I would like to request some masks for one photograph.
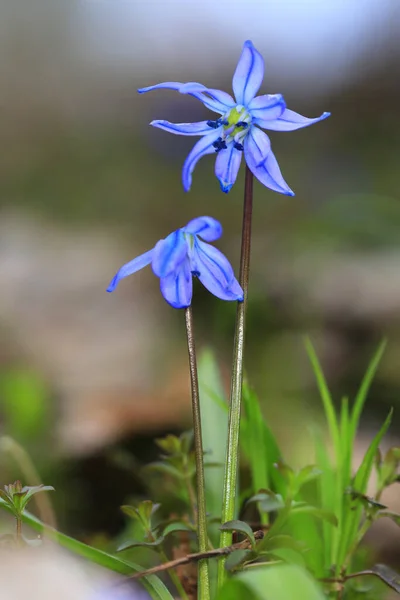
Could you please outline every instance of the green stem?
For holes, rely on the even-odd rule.
[[[191,306],[185,308],[185,316],[187,339],[190,373],[192,404],[194,435],[196,467],[197,499],[197,531],[199,551],[205,553],[208,549],[208,541],[206,511],[205,484],[201,423],[200,405],[196,355],[193,331],[193,318]],[[208,564],[208,560],[200,560],[198,570],[198,596],[199,600],[210,600],[210,588]]]
[[[168,569],[167,572],[171,580],[180,596],[180,600],[189,600],[189,599],[178,575],[173,569]],[[161,559],[162,563],[166,563],[170,561],[169,560],[162,546],[161,546],[156,549]],[[151,529],[147,529],[145,523],[142,523],[147,535],[150,542],[154,542],[156,538],[155,537]]]
[[[239,281],[244,293],[244,301],[238,303],[235,330],[230,400],[228,434],[225,468],[222,513],[222,523],[233,520],[235,516],[236,492],[237,486],[239,455],[239,438],[243,374],[243,361],[245,334],[245,324],[247,307],[251,241],[251,232],[253,189],[253,175],[246,165],[242,236]],[[222,585],[226,577],[225,564],[226,557],[219,559],[218,570],[218,587]],[[220,547],[230,546],[232,542],[232,532],[222,531],[220,538]]]

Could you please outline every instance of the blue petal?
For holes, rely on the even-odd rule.
[[[138,89],[138,93],[142,94],[155,89],[169,89],[179,91],[180,88],[185,84],[181,82],[163,82],[165,83],[161,83],[143,88]]]
[[[180,264],[179,268],[167,276],[160,279],[160,287],[162,295],[169,304],[175,308],[186,308],[191,304],[193,283],[192,282],[192,272],[191,274],[189,259],[187,259]]]
[[[109,287],[107,288],[107,292],[111,292],[115,290],[120,280],[132,274],[150,264],[152,260],[153,256],[154,249],[153,249],[137,257],[128,263],[127,263],[121,267],[110,283]]]
[[[229,111],[236,104],[233,98],[227,93],[220,90],[209,88],[201,84],[195,82],[191,82],[183,85],[179,90],[181,94],[189,94],[201,100],[205,106],[211,110],[220,114],[223,114]]]
[[[266,121],[261,119],[255,119],[254,123],[266,129],[277,131],[293,131],[313,124],[325,119],[330,116],[330,112],[324,112],[320,117],[314,118],[307,118],[287,108],[278,119],[270,121]]]
[[[183,186],[185,191],[189,191],[192,181],[192,174],[196,164],[201,157],[216,152],[213,143],[220,137],[222,128],[219,128],[208,135],[203,137],[196,143],[187,157],[183,166],[182,177]]]
[[[264,74],[264,61],[261,55],[254,47],[251,41],[246,41],[240,58],[233,77],[232,87],[238,104],[242,104],[246,107],[257,93],[261,85]]]
[[[262,184],[271,189],[280,193],[293,196],[294,192],[290,189],[284,180],[275,157],[270,148],[270,142],[268,136],[256,127],[252,127],[244,142],[244,150],[246,162],[249,168]]]
[[[196,239],[193,251],[191,268],[198,273],[198,277],[202,283],[212,294],[221,299],[231,301],[236,300],[243,301],[243,292],[234,275],[232,267],[227,259],[218,249],[211,245]]]
[[[256,97],[250,103],[248,107],[252,117],[255,119],[271,120],[278,119],[283,113],[286,107],[285,100],[281,94],[268,95],[270,94]]]
[[[236,180],[240,165],[243,152],[235,148],[233,143],[230,143],[227,149],[222,150],[218,153],[215,165],[215,176],[219,179],[222,192],[228,193],[232,187]]]
[[[194,219],[189,222],[183,229],[185,233],[196,235],[200,236],[204,241],[209,242],[214,241],[220,238],[222,234],[222,227],[220,223],[215,219],[207,216],[202,216]]]
[[[190,136],[201,135],[205,135],[211,133],[211,128],[207,124],[208,121],[197,122],[193,123],[180,123],[178,124],[163,120],[154,120],[149,124],[155,127],[159,128],[174,134]]]
[[[155,275],[159,277],[165,277],[176,270],[182,262],[187,254],[187,245],[182,228],[178,229],[169,235],[164,239],[160,240],[155,246],[152,261],[152,268]]]
[[[200,100],[209,109],[222,115],[235,105],[233,98],[228,94],[219,90],[210,89],[199,83],[195,82],[184,83],[180,82],[166,82],[139,89],[138,92],[143,93],[157,89],[169,89],[177,91],[181,93],[190,95]]]

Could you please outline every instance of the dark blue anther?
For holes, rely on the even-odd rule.
[[[191,272],[193,276],[194,277],[198,277],[200,276],[200,272],[195,270]]]
[[[240,151],[243,151],[244,149],[243,145],[237,142],[234,142],[234,148]]]
[[[220,137],[212,144],[214,147],[216,152],[218,152],[222,150],[227,148],[226,142]]]
[[[236,127],[243,127],[245,130],[248,126],[248,123],[243,121],[240,121],[236,123]]]
[[[219,120],[215,121],[209,120],[208,122],[207,120],[207,125],[212,128],[215,129],[217,129],[220,125]]]

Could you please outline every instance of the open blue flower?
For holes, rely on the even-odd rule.
[[[219,180],[222,191],[227,193],[235,183],[243,152],[248,166],[261,183],[272,190],[289,195],[295,195],[283,178],[276,159],[272,152],[269,137],[258,128],[280,131],[291,131],[308,126],[328,117],[331,113],[325,112],[319,117],[310,119],[288,109],[281,94],[269,94],[256,97],[264,76],[264,60],[251,41],[246,41],[233,78],[233,88],[235,99],[224,91],[208,88],[198,83],[166,82],[137,90],[142,93],[161,88],[171,89],[193,96],[202,101],[207,108],[221,115],[219,119],[192,123],[173,123],[163,120],[152,121],[151,125],[175,134],[191,136],[202,136],[190,152],[183,166],[182,179],[185,192],[190,189],[194,167],[202,156],[216,152],[215,174]]]
[[[165,238],[157,242],[154,248],[134,259],[120,268],[108,287],[107,292],[113,292],[121,279],[136,272],[151,263],[154,274],[160,278],[160,286],[162,294],[167,302],[175,308],[186,308],[191,304],[192,294],[192,277],[196,276],[211,293],[222,300],[235,301],[243,301],[243,291],[235,277],[232,267],[226,257],[216,248],[208,243],[217,240],[222,234],[222,226],[218,221],[210,217],[205,216],[191,220],[186,226],[175,231]]]

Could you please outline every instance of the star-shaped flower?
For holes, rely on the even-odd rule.
[[[226,257],[216,248],[208,243],[216,240],[222,236],[222,226],[218,221],[210,217],[204,216],[192,220],[184,227],[177,230],[158,242],[153,249],[143,254],[121,267],[109,285],[107,292],[113,292],[121,279],[136,272],[151,263],[154,274],[160,278],[160,286],[162,295],[169,304],[175,308],[186,308],[191,304],[192,296],[192,277],[196,276],[211,293],[222,300],[235,301],[243,301],[243,291],[235,277],[232,267]]]
[[[202,136],[190,152],[183,166],[182,179],[185,192],[191,188],[192,174],[196,164],[201,157],[207,154],[217,153],[215,173],[220,182],[221,190],[227,193],[235,182],[243,154],[249,168],[262,184],[275,191],[289,195],[295,195],[283,178],[268,137],[260,128],[278,131],[291,131],[308,126],[328,117],[331,113],[325,112],[319,117],[310,119],[288,109],[281,94],[269,94],[256,97],[264,76],[264,60],[251,41],[246,41],[234,75],[232,85],[235,99],[224,91],[208,88],[198,83],[166,82],[137,90],[142,93],[161,88],[171,89],[193,96],[202,101],[207,108],[221,115],[218,119],[192,123],[173,123],[163,120],[152,121],[151,125],[175,134],[191,136]]]

